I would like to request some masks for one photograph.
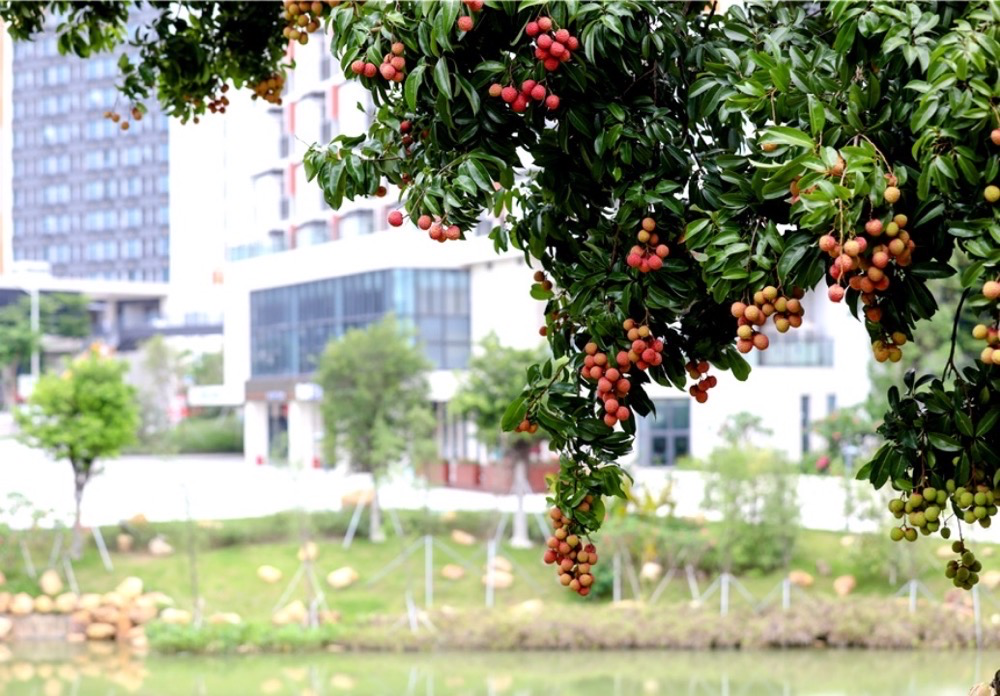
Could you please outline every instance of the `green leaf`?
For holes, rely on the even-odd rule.
[[[978,422],[975,431],[975,435],[978,437],[982,437],[989,433],[995,425],[1000,415],[1000,410],[994,408],[987,412]]]
[[[527,409],[525,396],[520,396],[508,405],[503,415],[501,422],[501,428],[505,431],[511,431],[523,420]]]
[[[809,112],[811,132],[814,138],[818,138],[822,134],[825,123],[825,110],[822,102],[812,94],[808,94],[808,100]]]
[[[949,452],[962,450],[962,446],[960,442],[953,437],[940,433],[928,433],[927,436],[931,445],[937,449]]]
[[[404,97],[407,105],[410,110],[416,110],[417,96],[426,68],[426,64],[420,64],[410,71],[404,84]]]
[[[961,411],[956,411],[954,415],[955,417],[956,425],[960,433],[971,437],[974,433],[973,424],[971,419],[968,415]]]
[[[443,57],[437,61],[433,71],[434,81],[440,91],[448,100],[452,100],[452,88],[450,79],[450,75],[447,63],[447,58]]]
[[[775,126],[765,130],[762,134],[761,142],[766,144],[771,143],[810,148],[811,149],[815,148],[815,142],[807,135],[799,130],[787,127],[779,126]]]
[[[897,489],[907,491],[912,491],[914,487],[911,481],[901,478],[897,478],[893,480],[893,484]]]

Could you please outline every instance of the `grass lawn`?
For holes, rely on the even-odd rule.
[[[254,534],[269,541],[254,542],[241,532],[248,528],[268,532],[267,520],[241,521],[225,521],[219,530],[199,529],[198,578],[206,612],[238,612],[246,621],[266,621],[298,568],[298,536],[284,520],[274,520],[274,533]],[[348,621],[376,614],[399,614],[405,611],[405,595],[409,591],[418,607],[424,604],[424,550],[422,543],[409,558],[375,582],[371,582],[408,546],[420,538],[418,534],[376,545],[360,537],[345,551],[337,534],[319,533],[316,538],[319,548],[316,570],[331,609],[339,611]],[[848,573],[858,577],[857,595],[892,595],[911,576],[904,571],[892,585],[884,572],[876,572],[877,553],[903,554],[917,570],[916,574],[939,600],[951,585],[943,576],[944,561],[933,554],[945,542],[923,538],[916,544],[865,543],[863,553],[859,537],[851,547],[844,547],[842,534],[802,531],[790,567],[810,572],[817,579],[812,589],[796,592],[828,597],[833,595],[833,578]],[[176,552],[171,557],[155,558],[145,553],[112,553],[114,572],[106,572],[92,543],[74,569],[82,592],[110,591],[124,576],[142,577],[148,590],[162,591],[171,596],[179,607],[192,608],[191,571],[183,526],[155,524],[156,531],[165,531]],[[458,546],[448,537],[448,525],[438,525],[434,555],[434,607],[484,607],[485,593],[481,578],[486,560],[485,534],[481,530],[475,546]],[[552,569],[541,562],[541,543],[526,551],[503,545],[498,553],[515,564],[513,587],[496,591],[496,606],[507,606],[537,597],[548,603],[576,603],[599,600],[593,597],[584,600],[558,586]],[[773,591],[772,601],[780,599],[776,588],[784,575],[783,571],[744,574],[739,580],[758,602]],[[33,582],[26,577],[18,558],[0,548],[0,567],[8,578],[4,590],[35,592]],[[679,573],[660,595],[659,604],[686,602],[692,599],[683,573]],[[324,582],[328,572],[349,564],[361,578],[348,589],[333,590]],[[442,566],[458,562],[445,548],[468,564],[464,578],[453,581],[441,577]],[[273,565],[283,571],[283,579],[275,585],[265,584],[255,573],[261,564]],[[595,574],[612,575],[612,555],[598,534],[596,540],[601,558]],[[976,543],[976,551],[989,570],[996,546]],[[476,521],[467,517],[452,524],[476,530]],[[301,581],[290,598],[306,599],[305,585]],[[733,607],[748,605],[740,593],[732,592]],[[46,556],[44,540],[39,537],[36,563]],[[628,576],[623,577],[624,598],[633,598]],[[712,577],[701,577],[698,582],[703,593]],[[654,587],[643,583],[642,594],[648,598]],[[481,516],[479,528],[488,529],[489,516]],[[827,576],[817,572],[818,564],[830,568]],[[717,594],[705,602],[714,605],[719,601]],[[218,545],[224,535],[232,545]],[[110,543],[115,530],[104,532]],[[269,539],[276,536],[287,541]]]

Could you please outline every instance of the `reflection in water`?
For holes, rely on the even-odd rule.
[[[797,652],[633,653],[576,653],[355,655],[342,653],[283,656],[246,655],[227,658],[173,657],[134,657],[107,644],[83,646],[38,646],[9,653],[0,645],[0,692],[6,696],[117,696],[128,693],[155,696],[283,695],[294,696],[503,696],[647,696],[656,694],[692,696],[964,696],[972,684],[987,679],[1000,665],[1000,654],[801,651]]]

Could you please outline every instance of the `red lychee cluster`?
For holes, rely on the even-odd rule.
[[[871,324],[879,325],[883,317],[883,310],[880,303],[883,298],[882,294],[889,288],[893,265],[904,268],[912,264],[912,253],[916,246],[909,233],[904,228],[908,221],[907,215],[897,214],[887,222],[875,217],[867,221],[864,228],[868,237],[858,235],[841,243],[831,234],[821,236],[818,246],[834,260],[828,272],[837,283],[829,287],[828,296],[832,302],[841,302],[846,294],[845,286],[860,292],[866,318]],[[883,236],[889,241],[880,241]]]
[[[417,219],[417,226],[421,229],[427,231],[431,239],[442,243],[449,240],[456,240],[461,239],[462,235],[461,229],[456,225],[450,225],[443,219],[436,217],[432,218],[430,215],[424,214]]]
[[[498,83],[493,83],[487,93],[492,97],[499,98],[509,105],[512,110],[517,113],[524,113],[532,102],[543,102],[549,111],[554,111],[559,108],[560,100],[558,96],[547,92],[545,86],[531,79],[523,81],[519,89],[512,85],[505,87]]]
[[[553,24],[551,18],[543,16],[534,21],[528,22],[524,30],[526,35],[535,39],[535,56],[544,66],[547,71],[556,71],[561,64],[571,60],[573,52],[579,49],[580,45],[579,40],[575,37],[565,28],[552,32]]]
[[[283,74],[279,73],[275,73],[259,82],[252,87],[254,93],[251,98],[254,100],[260,98],[273,105],[281,105],[282,101],[281,94],[285,85],[285,78]],[[228,104],[228,100],[223,96],[221,100],[223,107]],[[223,84],[222,92],[226,92],[228,86]]]
[[[404,57],[405,47],[402,42],[394,42],[391,47],[390,53],[386,53],[380,66],[359,59],[351,62],[351,70],[354,74],[373,79],[377,74],[386,80],[398,83],[404,81],[405,75],[406,61]]]
[[[706,360],[688,362],[685,368],[692,379],[697,380],[697,383],[689,388],[689,394],[699,403],[705,403],[708,399],[708,390],[717,386],[717,378],[713,375],[707,375],[711,365]]]
[[[560,583],[582,596],[587,596],[594,581],[592,568],[598,561],[597,549],[591,542],[583,546],[579,535],[573,531],[577,525],[557,507],[552,507],[549,513],[554,532],[547,542],[547,549],[544,554],[543,559],[546,564],[555,565]],[[587,495],[576,509],[582,512],[589,511],[594,501],[594,495]]]
[[[626,259],[626,263],[629,267],[637,269],[642,273],[659,270],[663,264],[663,259],[669,255],[669,247],[665,244],[660,243],[659,235],[655,232],[656,226],[655,219],[646,216],[641,223],[641,228],[637,234],[638,244],[632,247]]]
[[[614,427],[619,421],[626,420],[631,416],[631,411],[624,403],[632,384],[622,373],[632,365],[626,356],[624,365],[612,366],[606,353],[599,351],[596,343],[588,342],[583,350],[586,354],[581,372],[582,379],[596,383],[597,398],[602,402],[603,421],[610,427]]]
[[[738,320],[737,335],[737,349],[742,353],[748,353],[754,348],[765,351],[769,346],[769,338],[755,328],[766,324],[768,318],[772,318],[776,330],[780,333],[785,333],[791,328],[801,327],[804,310],[801,301],[805,293],[801,288],[793,288],[791,296],[783,296],[776,287],[770,285],[754,293],[753,303],[735,302],[731,305],[731,315]]]
[[[474,18],[470,15],[463,15],[458,18],[456,23],[458,28],[462,32],[467,32],[471,31],[474,25]],[[484,4],[484,0],[462,0],[463,4],[473,13],[477,13],[482,10]]]
[[[284,0],[284,10],[281,17],[286,23],[283,34],[290,41],[304,45],[308,43],[308,35],[318,30],[325,7],[323,2],[311,1]],[[339,0],[327,0],[326,5],[333,7],[339,4]]]

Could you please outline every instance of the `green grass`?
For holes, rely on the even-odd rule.
[[[373,615],[403,613],[407,591],[419,607],[424,603],[424,550],[421,545],[408,559],[376,583],[369,583],[427,528],[439,533],[434,553],[434,607],[471,608],[484,606],[485,592],[480,579],[486,562],[485,539],[493,516],[468,514],[451,523],[414,514],[403,519],[411,535],[376,545],[358,537],[350,549],[342,548],[340,534],[345,523],[343,516],[321,515],[312,518],[320,551],[315,570],[331,609],[341,612],[346,621],[362,620]],[[296,556],[299,544],[294,515],[226,522],[216,529],[198,529],[197,571],[205,612],[237,612],[247,621],[266,621],[299,566]],[[802,531],[789,568],[805,570],[817,578],[813,588],[797,592],[797,596],[833,597],[833,578],[850,573],[858,579],[857,595],[891,596],[911,575],[904,570],[892,584],[882,572],[875,572],[879,553],[900,554],[904,569],[910,559],[919,578],[941,599],[951,584],[943,577],[944,560],[933,557],[942,540],[921,539],[918,544],[894,545],[873,539],[865,542],[866,554],[842,546],[842,534]],[[148,590],[166,592],[180,607],[192,608],[191,572],[184,524],[150,525],[143,536],[162,531],[177,551],[169,558],[154,558],[145,553],[113,554],[114,572],[106,572],[92,543],[74,567],[82,592],[107,592],[128,575],[142,577]],[[594,597],[584,600],[558,586],[551,568],[541,564],[541,545],[524,551],[504,545],[498,553],[516,564],[514,587],[496,592],[496,606],[508,606],[538,597],[548,604],[579,605],[585,601],[603,601]],[[5,590],[35,592],[34,585],[9,547],[0,546],[0,564],[9,579]],[[740,581],[759,602],[781,582],[784,571],[742,574]],[[361,578],[354,586],[340,591],[329,588],[324,579],[329,572],[346,564],[356,569]],[[658,604],[689,602],[691,597],[682,572],[663,591]],[[472,567],[461,580],[449,581],[440,576],[443,565],[457,562],[441,548],[451,549]],[[477,532],[480,541],[473,547],[455,545],[447,535],[452,526]],[[596,539],[601,557],[594,574],[608,578],[612,571],[612,555],[600,534]],[[257,578],[256,569],[263,564],[275,565],[285,575],[279,583],[270,586]],[[977,543],[975,549],[989,571],[997,546]],[[37,532],[35,563],[47,556],[49,540]],[[732,593],[733,607],[747,606],[740,593]],[[300,582],[291,598],[305,598],[305,584]],[[632,598],[631,585],[627,578],[623,582],[625,599]],[[817,561],[831,568],[827,576],[817,573]],[[700,577],[700,588],[704,592],[712,577]],[[115,530],[107,529],[104,536],[113,544]],[[643,584],[642,593],[648,597],[653,587]],[[705,602],[718,603],[718,594]]]

